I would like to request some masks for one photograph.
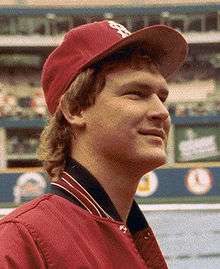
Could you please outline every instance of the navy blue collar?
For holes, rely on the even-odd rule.
[[[88,170],[75,160],[72,159],[68,159],[65,170],[66,173],[74,178],[80,186],[86,190],[89,194],[102,208],[111,218],[117,221],[122,221],[122,220],[110,198],[103,188],[97,180]],[[148,227],[148,224],[145,219],[143,214],[139,208],[136,202],[134,201],[131,208],[127,221],[127,225],[131,233],[135,233],[136,232],[144,229]],[[60,188],[60,185],[51,184],[51,192],[61,196],[65,198],[83,208],[85,208],[81,202],[77,199],[71,195],[70,190],[69,192],[64,188]]]

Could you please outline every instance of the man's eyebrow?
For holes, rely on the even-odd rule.
[[[145,83],[133,81],[129,82],[123,85],[118,89],[123,90],[127,90],[131,89],[132,91],[132,88],[145,91],[154,91],[155,86],[154,88],[151,83]],[[164,95],[168,95],[169,93],[169,91],[167,87],[163,85],[163,86],[155,89],[159,90],[159,93]]]

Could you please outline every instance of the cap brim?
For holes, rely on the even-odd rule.
[[[164,77],[167,77],[179,69],[182,65],[186,59],[188,50],[188,46],[186,41],[180,33],[172,28],[164,25],[157,25],[153,26],[147,27],[135,32],[123,39],[113,45],[106,50],[99,54],[94,57],[90,62],[85,65],[88,66],[94,63],[116,51],[124,47],[135,44],[146,49],[150,57],[158,64],[159,70]]]

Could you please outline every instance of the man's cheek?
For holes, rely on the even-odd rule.
[[[165,131],[168,135],[170,130],[171,124],[171,120],[170,116],[169,116],[166,121],[165,124]]]

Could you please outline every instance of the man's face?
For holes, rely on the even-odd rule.
[[[148,69],[136,70],[127,67],[115,69],[115,70],[107,74],[106,79],[106,84],[101,93],[97,96],[95,104],[83,111],[86,122],[86,126],[83,135],[87,148],[92,150],[94,157],[98,160],[109,160],[123,166],[130,166],[144,168],[146,172],[166,163],[166,152],[165,152],[170,125],[170,119],[169,114],[164,104],[168,94],[167,85],[165,79],[161,76],[159,72],[153,72]]]

